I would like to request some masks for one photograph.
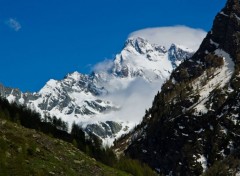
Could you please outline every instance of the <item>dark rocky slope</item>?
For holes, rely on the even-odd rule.
[[[125,152],[128,155],[149,164],[153,168],[162,173],[168,175],[200,175],[208,169],[207,174],[212,170],[218,175],[234,175],[239,171],[240,145],[240,127],[239,123],[240,101],[240,68],[240,5],[238,0],[228,0],[225,7],[217,15],[214,21],[212,29],[205,38],[199,49],[192,58],[181,64],[172,74],[170,78],[162,87],[162,91],[156,95],[151,108],[147,111],[142,123],[129,135],[117,142],[117,146],[123,146],[124,142],[129,145]]]

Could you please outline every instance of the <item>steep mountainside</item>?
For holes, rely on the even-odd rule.
[[[148,41],[141,38],[129,38],[126,42],[124,47],[120,54],[118,54],[114,60],[105,65],[100,68],[96,68],[92,74],[86,75],[76,72],[69,74],[62,80],[49,80],[43,88],[38,93],[23,93],[17,89],[7,88],[1,85],[0,86],[0,94],[11,102],[15,102],[26,105],[28,107],[35,110],[44,116],[47,115],[60,117],[71,125],[74,121],[81,124],[88,133],[93,133],[104,139],[111,139],[129,131],[140,120],[130,121],[132,114],[128,114],[129,118],[127,120],[120,115],[116,115],[115,112],[123,111],[124,109],[121,104],[115,103],[113,96],[118,94],[120,92],[128,92],[129,85],[140,79],[146,84],[150,85],[156,82],[161,85],[170,75],[173,69],[181,63],[183,59],[189,58],[194,53],[190,49],[180,46],[174,45],[174,43],[168,51],[162,46],[151,44]],[[138,92],[141,86],[134,88],[134,92]],[[142,117],[144,114],[144,108],[143,110]]]
[[[123,146],[123,142],[130,144],[125,151],[126,154],[147,163],[161,173],[169,175],[200,175],[209,168],[206,174],[221,175],[234,175],[239,172],[240,167],[239,162],[240,157],[239,153],[240,139],[240,119],[239,115],[240,105],[240,39],[240,7],[239,0],[228,0],[222,11],[218,13],[214,21],[212,29],[207,35],[197,52],[189,59],[184,62],[171,74],[170,78],[162,87],[162,91],[155,96],[152,107],[147,111],[142,123],[129,135],[119,141],[117,146]]]
[[[61,140],[55,139],[34,130],[27,129],[6,120],[0,119],[0,175],[17,175],[21,176],[28,175],[68,175],[85,176],[96,175],[100,176],[104,175],[111,176],[120,175],[118,176],[131,175],[109,167],[102,164],[89,157],[71,144]]]

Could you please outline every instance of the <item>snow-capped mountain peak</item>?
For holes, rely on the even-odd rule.
[[[78,81],[83,78],[85,77],[87,77],[82,74],[76,71],[74,72],[69,74],[64,78],[72,79],[76,81]]]
[[[81,123],[86,128],[86,132],[90,132],[104,139],[111,139],[129,131],[132,127],[140,121],[146,107],[142,108],[142,115],[137,115],[140,117],[129,122],[130,117],[135,117],[135,114],[130,114],[140,110],[136,105],[137,110],[132,110],[126,113],[124,109],[127,101],[131,102],[136,100],[136,94],[139,94],[139,90],[143,84],[151,88],[152,83],[156,83],[159,89],[162,83],[167,79],[174,68],[174,64],[177,65],[184,59],[190,57],[192,54],[182,47],[173,46],[168,50],[163,46],[153,44],[142,38],[128,38],[121,52],[111,61],[107,65],[103,65],[89,75],[82,74],[76,71],[68,74],[61,80],[49,80],[43,88],[37,93],[24,94],[19,91],[11,91],[4,88],[0,89],[1,94],[11,100],[25,105],[37,111],[44,116],[45,114],[62,118],[65,121],[69,122],[70,126],[72,122]],[[122,104],[118,101],[114,101],[113,97],[124,96],[126,91],[128,95]],[[152,97],[148,96],[150,101],[144,100],[149,107]],[[112,130],[114,134],[109,133],[110,128],[119,130]],[[133,85],[137,82],[140,86],[135,87]],[[148,95],[152,95],[151,91]],[[131,98],[135,100],[127,100]]]
[[[160,46],[156,44],[152,44],[147,40],[140,37],[136,37],[136,38],[131,37],[130,39],[129,37],[125,43],[123,51],[124,50],[126,50],[130,52],[136,52],[140,54],[145,54],[150,53],[156,51],[163,53],[166,53],[167,51],[165,47],[164,46]]]
[[[183,60],[188,58],[192,56],[193,51],[185,47],[176,45],[172,45],[168,51],[164,46],[155,45],[148,42],[148,41],[142,38],[138,37],[136,38],[130,38],[126,41],[125,46],[121,52],[121,53],[116,56],[113,66],[112,71],[114,75],[122,77],[130,77],[128,78],[137,77],[142,77],[148,81],[153,81],[160,78],[167,78],[174,68],[180,64]]]
[[[142,54],[145,54],[153,52],[155,50],[156,50],[154,45],[149,43],[147,40],[139,37],[135,38],[131,38],[127,39],[127,40],[125,44],[124,50],[126,50],[130,52],[132,51],[135,52]],[[163,52],[165,48],[163,46]]]

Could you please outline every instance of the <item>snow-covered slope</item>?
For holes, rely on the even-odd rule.
[[[115,106],[108,101],[104,101],[98,98],[98,96],[106,93],[106,90],[104,88],[100,88],[94,85],[88,75],[83,75],[77,72],[67,75],[64,79],[60,81],[52,80],[48,81],[44,87],[37,93],[39,97],[37,100],[28,103],[28,107],[29,106],[35,107],[36,110],[43,113],[48,113],[48,114],[63,118],[63,120],[71,122],[78,118],[84,118],[91,115],[99,114],[105,111],[109,111],[115,109]]]
[[[124,77],[128,77],[132,78],[137,77],[142,77],[150,82],[160,78],[160,79],[164,79],[169,76],[169,74],[172,70],[173,68],[171,62],[168,58],[167,50],[164,47],[152,45],[145,40],[141,38],[134,39],[130,38],[131,39],[128,39],[122,52],[116,56],[116,58],[114,61],[114,65],[112,70],[113,74],[119,76]]]
[[[80,73],[76,72],[69,74],[62,80],[49,80],[43,88],[38,93],[23,93],[18,90],[3,87],[2,85],[0,88],[1,95],[12,101],[25,105],[39,112],[42,116],[47,115],[59,117],[66,121],[71,125],[74,121],[84,127],[87,132],[95,134],[100,137],[111,141],[115,138],[127,132],[140,122],[141,118],[144,114],[144,110],[150,106],[154,94],[160,89],[161,85],[169,76],[173,69],[179,65],[183,60],[192,56],[193,51],[185,47],[173,44],[168,50],[164,47],[155,44],[151,44],[146,40],[142,38],[129,38],[125,43],[123,50],[115,56],[116,58],[100,69],[95,69],[93,73],[89,75],[84,75]],[[137,107],[129,109],[128,103],[135,103]]]
[[[117,55],[115,59],[113,64],[112,73],[117,76],[124,77],[131,77],[129,78],[141,77],[150,82],[161,79],[166,79],[175,67],[179,65],[184,59],[188,58],[192,55],[193,51],[182,46],[173,44],[168,50],[164,47],[149,43],[148,41],[141,38],[129,38],[126,42],[124,48],[121,53]]]
[[[201,114],[201,115],[206,113],[213,108],[211,103],[209,107],[206,107],[211,96],[211,91],[212,93],[215,89],[219,89],[224,87],[230,80],[234,71],[234,67],[235,65],[230,55],[223,50],[221,49],[216,49],[214,52],[215,55],[221,58],[223,58],[223,65],[221,68],[217,68],[214,72],[210,78],[206,78],[209,77],[207,72],[203,72],[205,73],[200,77],[194,81],[193,88],[193,92],[198,90],[199,97],[198,101],[188,109],[189,109],[193,108],[195,111],[195,115]],[[206,84],[203,86],[201,86],[203,80],[207,80],[206,79],[208,80]]]

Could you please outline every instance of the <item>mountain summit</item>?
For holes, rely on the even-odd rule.
[[[203,53],[203,49],[207,48],[211,50],[209,51],[216,49],[213,47],[218,47],[225,50],[228,53],[235,59],[238,57],[236,56],[239,52],[239,36],[238,34],[239,30],[240,10],[239,1],[237,0],[229,0],[226,5],[222,10],[223,11],[219,12],[214,21],[212,30],[211,31],[203,42],[200,48],[199,52]],[[218,44],[218,46],[214,46],[214,44]]]
[[[150,88],[152,84],[157,83],[159,88],[164,81],[169,77],[173,69],[180,64],[183,60],[192,56],[193,52],[185,47],[177,46],[174,43],[168,51],[165,47],[154,44],[150,44],[147,40],[138,37],[136,38],[130,38],[126,41],[122,51],[116,55],[115,59],[106,64],[104,63],[96,69],[90,75],[86,75],[76,72],[68,74],[61,80],[49,80],[43,88],[38,93],[23,93],[19,90],[0,86],[0,94],[11,102],[22,104],[38,112],[44,117],[45,115],[56,116],[67,122],[71,125],[74,121],[82,125],[88,133],[92,133],[103,139],[113,139],[118,136],[129,131],[134,125],[138,123],[144,114],[144,110],[150,106],[151,98],[157,91]],[[136,96],[141,97],[143,96],[140,91],[143,84],[149,87],[148,93],[149,105],[147,99],[144,99],[144,103],[147,107],[140,108],[136,105],[136,109],[125,110],[127,101],[135,101]],[[119,102],[118,98],[124,95],[126,98],[123,102]],[[141,114],[138,119],[131,118],[136,116],[135,113]],[[134,84],[141,82],[141,86],[134,86]]]
[[[174,44],[167,50],[164,46],[160,46],[155,44],[151,44],[146,40],[142,38],[138,37],[139,38],[130,38],[125,42],[125,46],[121,53],[117,55],[114,61],[112,70],[114,75],[125,77],[142,77],[148,81],[153,81],[159,78],[164,79],[169,76],[173,69],[177,67],[183,60],[188,58],[194,53],[193,50],[187,48],[179,45]]]
[[[240,119],[239,115],[240,109],[240,37],[240,6],[238,0],[229,0],[226,4],[222,11],[218,13],[214,21],[212,29],[203,41],[198,51],[189,59],[185,61],[173,71],[169,79],[162,87],[162,91],[155,96],[152,106],[147,112],[141,124],[132,132],[121,139],[116,144],[118,150],[123,150],[128,145],[125,153],[133,158],[138,159],[148,164],[159,172],[168,175],[200,175],[204,172],[211,175],[234,175],[239,173],[240,163],[239,147],[240,145]]]

